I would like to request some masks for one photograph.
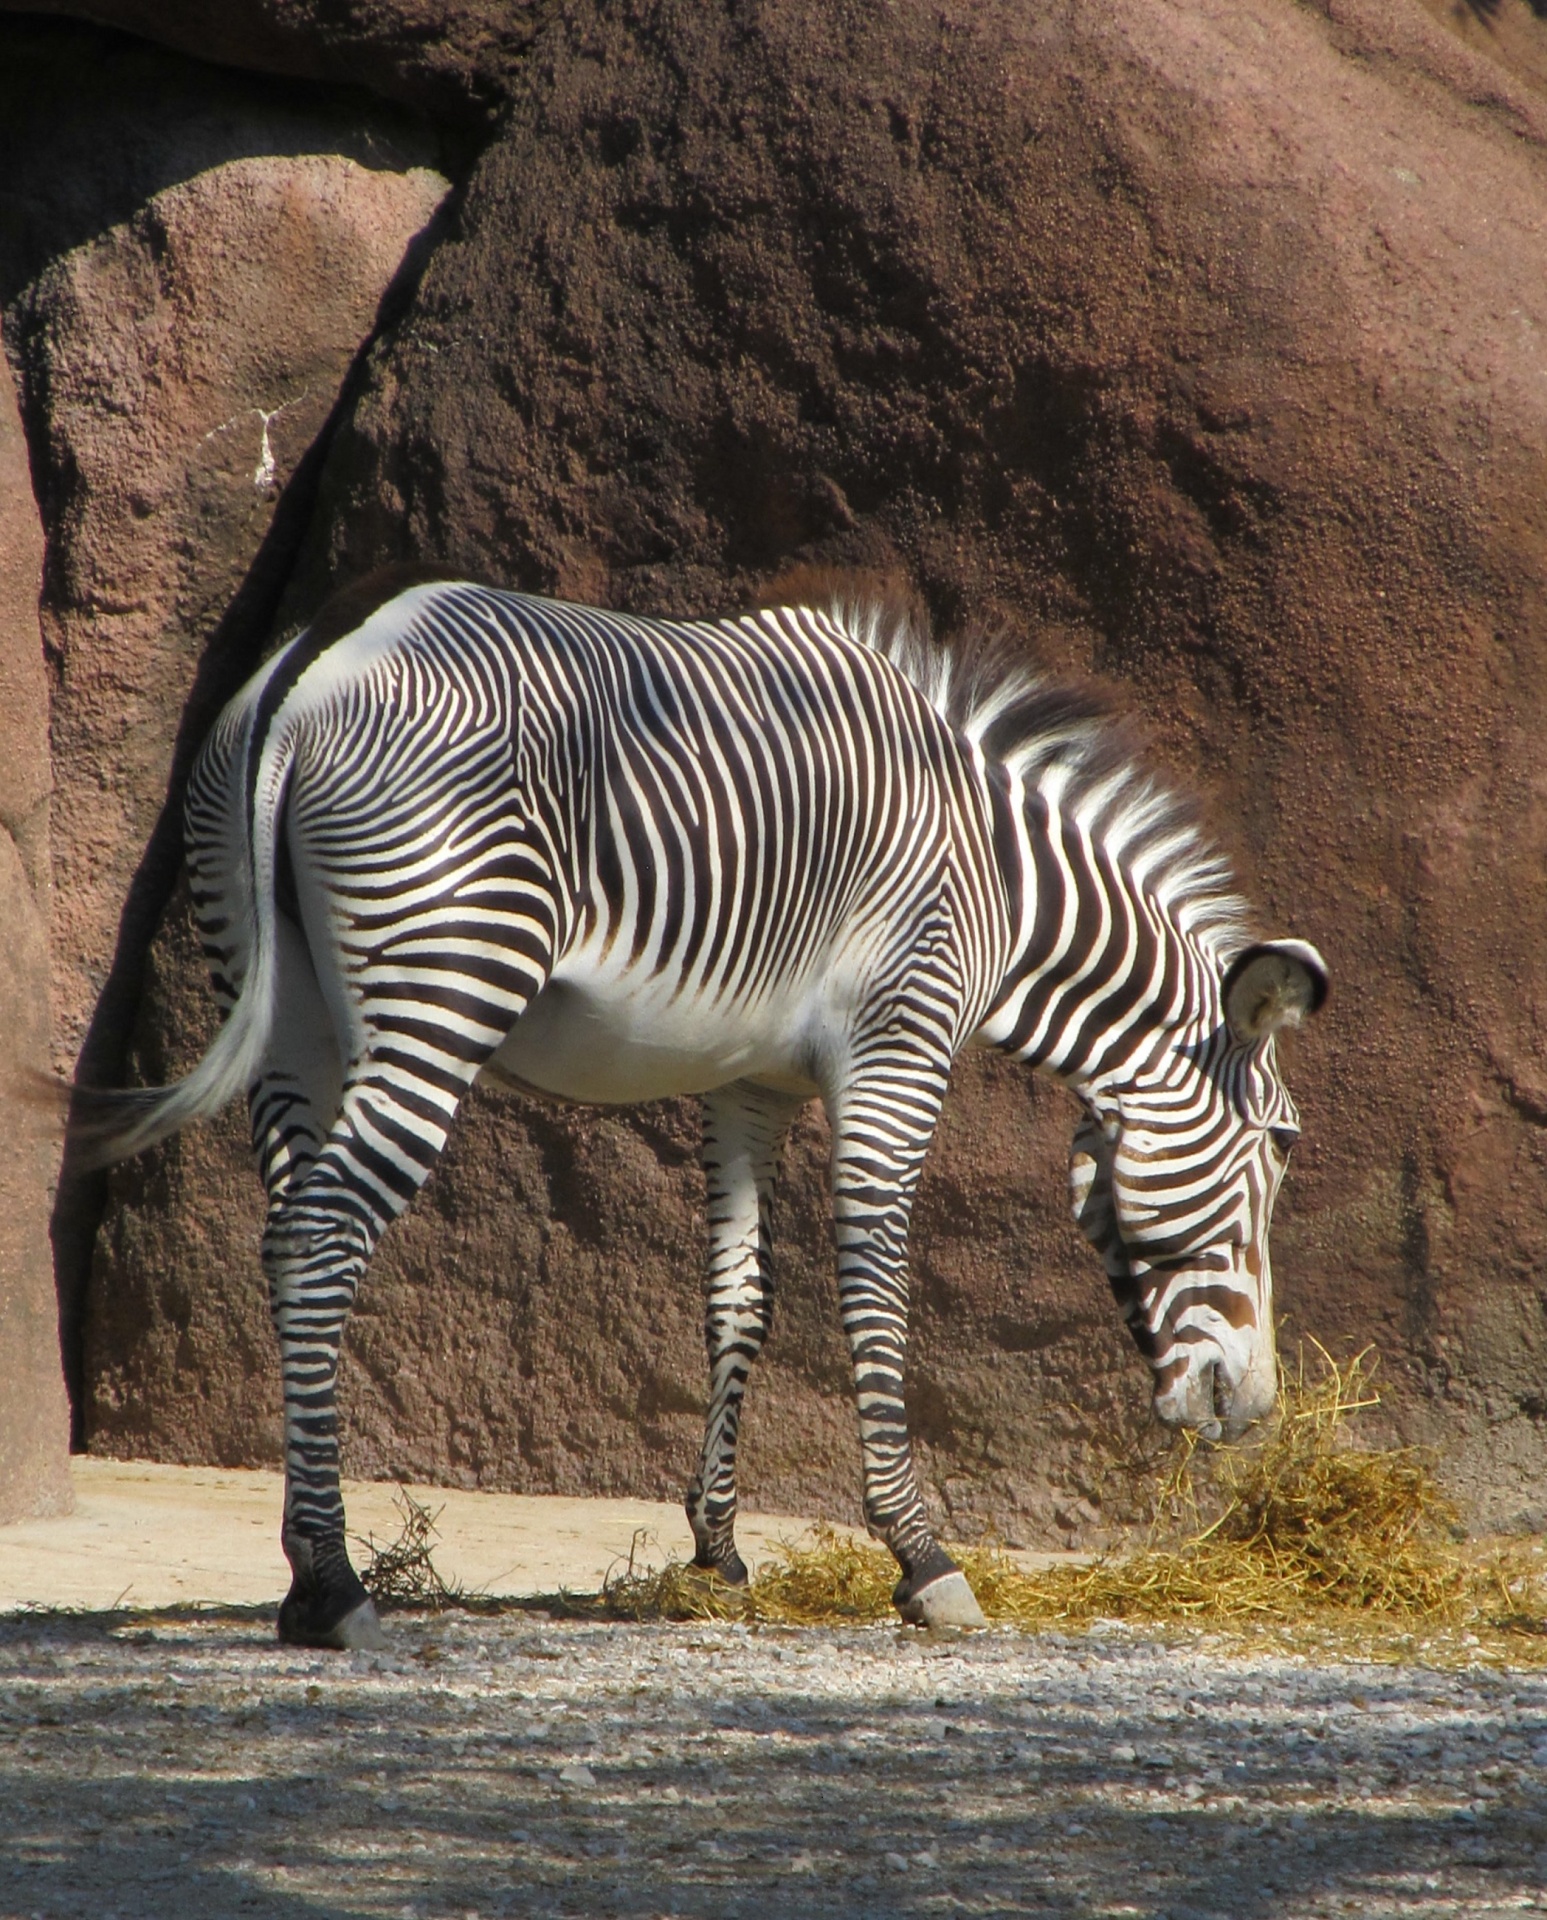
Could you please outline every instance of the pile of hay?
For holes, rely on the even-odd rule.
[[[1340,1366],[1323,1353],[1319,1379],[1307,1382],[1303,1365],[1285,1381],[1278,1422],[1259,1444],[1214,1452],[1206,1481],[1190,1447],[1157,1496],[1156,1512],[1189,1521],[1175,1545],[1157,1545],[1158,1523],[1146,1548],[1089,1564],[1028,1573],[994,1547],[953,1549],[990,1620],[1029,1629],[1086,1626],[1098,1618],[1233,1629],[1287,1625],[1334,1627],[1363,1638],[1369,1650],[1414,1639],[1413,1628],[1478,1645],[1482,1633],[1511,1640],[1515,1656],[1547,1658],[1547,1580],[1538,1553],[1468,1555],[1455,1510],[1437,1483],[1431,1459],[1419,1449],[1362,1450],[1346,1443],[1348,1419],[1377,1403],[1367,1354]],[[679,1563],[609,1581],[602,1603],[615,1618],[745,1619],[769,1625],[841,1624],[891,1619],[896,1567],[886,1553],[822,1530],[810,1546],[785,1545],[746,1591]]]
[[[1108,1618],[1240,1620],[1330,1611],[1406,1614],[1454,1625],[1466,1614],[1472,1581],[1456,1543],[1463,1536],[1456,1511],[1437,1483],[1430,1458],[1418,1449],[1360,1450],[1345,1443],[1347,1418],[1379,1403],[1370,1386],[1368,1356],[1360,1355],[1342,1367],[1324,1355],[1320,1380],[1308,1384],[1302,1367],[1283,1383],[1279,1417],[1267,1437],[1252,1447],[1220,1450],[1207,1494],[1197,1487],[1190,1444],[1159,1503],[1166,1511],[1191,1513],[1196,1525],[1181,1542],[1028,1582],[1034,1593],[1009,1580],[1000,1617],[1030,1623]],[[1207,1499],[1223,1509],[1205,1525],[1202,1507]]]

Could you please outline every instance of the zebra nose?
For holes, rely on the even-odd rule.
[[[1217,1407],[1223,1421],[1225,1437],[1232,1441],[1238,1439],[1255,1423],[1271,1411],[1277,1399],[1276,1383],[1273,1368],[1251,1366],[1240,1381],[1230,1389],[1226,1402]]]
[[[1195,1431],[1202,1439],[1215,1440],[1221,1436],[1222,1428],[1216,1409],[1216,1363],[1211,1359],[1191,1365],[1156,1391],[1153,1403],[1155,1414],[1165,1426]]]

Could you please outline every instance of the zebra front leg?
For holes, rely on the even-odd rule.
[[[886,1073],[854,1079],[835,1103],[832,1165],[840,1309],[853,1363],[862,1444],[866,1525],[891,1549],[903,1572],[892,1598],[904,1620],[929,1627],[981,1627],[988,1624],[964,1575],[938,1542],[929,1524],[916,1479],[903,1396],[908,1310],[907,1241],[916,1182],[937,1121],[946,1083],[946,1067],[923,1059],[912,1072],[894,1058]]]
[[[707,1263],[705,1332],[710,1372],[710,1401],[699,1470],[689,1490],[685,1505],[696,1543],[695,1565],[714,1570],[733,1584],[745,1584],[748,1572],[733,1542],[737,1502],[735,1471],[740,1414],[747,1380],[771,1323],[772,1297],[770,1211],[780,1156],[790,1123],[804,1101],[745,1083],[736,1083],[703,1096],[702,1156],[708,1191],[709,1254]]]

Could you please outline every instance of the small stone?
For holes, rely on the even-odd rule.
[[[1137,1750],[1131,1744],[1120,1743],[1112,1747],[1110,1757],[1115,1764],[1127,1766],[1135,1764],[1138,1759]]]
[[[905,1872],[909,1869],[910,1863],[907,1857],[898,1851],[887,1851],[884,1856],[885,1863],[888,1867],[897,1872]]]
[[[561,1784],[575,1788],[592,1789],[596,1784],[596,1778],[591,1768],[583,1763],[569,1763],[559,1770],[558,1778]]]

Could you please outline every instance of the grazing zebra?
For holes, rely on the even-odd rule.
[[[1232,1434],[1269,1408],[1276,1388],[1267,1227],[1297,1119],[1274,1062],[1274,1032],[1321,1004],[1326,971],[1300,941],[1251,942],[1226,871],[1179,804],[1138,773],[1087,695],[1043,685],[990,651],[952,655],[879,603],[787,606],[691,623],[642,619],[398,571],[346,589],[228,705],[197,760],[186,805],[193,900],[225,1023],[199,1065],[172,1088],[86,1095],[85,1133],[103,1159],[139,1150],[246,1090],[268,1207],[262,1254],[282,1359],[287,1479],[282,1539],[294,1578],[278,1620],[282,1640],[347,1648],[380,1644],[380,1624],[346,1553],[334,1390],[342,1328],[375,1243],[430,1173],[463,1096],[480,1076],[589,1103],[701,1094],[710,1233],[706,1325],[712,1388],[700,1466],[686,1500],[700,1566],[746,1579],[734,1541],[736,1443],[743,1391],[770,1322],[770,1204],[783,1140],[802,1103],[820,1095],[830,1116],[840,1300],[857,1386],[867,1522],[899,1561],[898,1611],[923,1624],[982,1624],[971,1588],[932,1534],[914,1476],[903,1402],[910,1206],[958,1049],[986,1043],[1056,1075],[1084,1104],[1070,1165],[1074,1206],[1152,1371],[1162,1420]]]

